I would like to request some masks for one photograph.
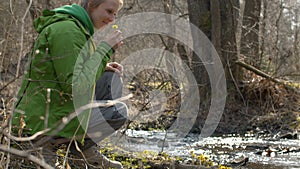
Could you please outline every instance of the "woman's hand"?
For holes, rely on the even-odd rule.
[[[120,30],[115,30],[115,31],[106,37],[104,41],[110,45],[115,50],[120,47],[123,43],[122,38],[123,40],[122,33]]]
[[[123,66],[120,64],[116,62],[109,62],[111,63],[107,63],[105,70],[107,71],[111,71],[116,72],[121,78],[123,75]]]

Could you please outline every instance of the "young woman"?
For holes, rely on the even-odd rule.
[[[123,68],[119,63],[108,63],[112,54],[122,43],[122,33],[118,30],[113,32],[100,42],[98,46],[95,46],[92,37],[95,31],[103,28],[110,23],[114,21],[119,10],[123,4],[123,0],[82,0],[81,5],[64,6],[55,9],[51,11],[47,10],[43,11],[43,15],[38,18],[34,21],[34,26],[39,35],[35,43],[30,59],[27,72],[18,94],[18,99],[15,105],[17,111],[22,113],[15,113],[13,119],[13,123],[19,133],[34,134],[47,128],[52,130],[45,135],[50,135],[62,121],[63,117],[67,117],[71,113],[75,111],[75,107],[82,106],[90,102],[94,99],[101,100],[110,100],[121,96],[121,79]],[[62,138],[83,140],[81,147],[87,161],[99,167],[106,164],[106,168],[111,167],[122,168],[121,164],[117,162],[111,161],[99,154],[95,147],[95,141],[100,141],[122,126],[126,120],[127,108],[125,104],[121,103],[114,106],[106,108],[95,108],[82,113],[81,118],[75,118],[54,136],[52,140],[44,144],[43,156],[48,163],[55,164],[53,154],[55,153],[54,146],[49,144],[58,142],[56,140]],[[108,126],[115,130],[108,129]],[[96,93],[94,89],[96,86]]]

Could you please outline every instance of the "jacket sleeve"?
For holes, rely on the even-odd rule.
[[[86,92],[84,90],[88,90],[94,85],[96,81],[105,69],[106,64],[109,60],[113,52],[110,46],[104,42],[100,43],[95,52],[93,52],[94,50],[90,43],[87,43],[87,39],[86,36],[74,22],[70,21],[63,22],[58,22],[55,26],[54,24],[49,32],[48,41],[50,46],[49,53],[53,59],[53,66],[55,70],[57,78],[64,93],[72,93],[72,89],[73,85],[78,86],[75,88],[82,90],[77,92]]]

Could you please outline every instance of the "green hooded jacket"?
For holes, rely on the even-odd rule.
[[[96,48],[92,40],[92,36],[94,32],[93,25],[85,9],[77,5],[69,5],[52,10],[54,11],[45,10],[41,16],[34,21],[34,26],[39,35],[30,56],[28,68],[18,94],[18,99],[15,104],[16,110],[13,117],[13,122],[15,131],[32,134],[47,128],[53,129],[47,134],[51,134],[59,125],[63,123],[63,118],[69,116],[77,108],[91,102],[93,98],[95,82],[101,75],[104,71],[106,65],[114,51],[107,43],[101,42]],[[72,119],[56,136],[71,138],[76,135],[78,139],[84,137],[88,122],[90,110],[86,110],[77,118]]]

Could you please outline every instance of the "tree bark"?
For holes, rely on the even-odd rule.
[[[236,89],[235,91],[233,83],[235,81],[239,81],[240,74],[239,73],[238,68],[237,66],[233,64],[236,60],[238,60],[237,50],[236,35],[237,21],[238,15],[239,15],[237,10],[235,10],[239,8],[239,0],[219,0],[220,4],[221,12],[221,26],[222,24],[221,40],[222,56],[221,58],[225,68],[225,72],[226,74],[229,93],[235,93]],[[230,71],[234,73],[232,78]]]
[[[211,29],[211,39],[212,43],[214,46],[216,50],[219,55],[221,54],[221,20],[220,7],[219,0],[211,0],[210,3],[211,8],[210,6],[211,16],[211,24],[212,22]]]
[[[299,63],[297,64],[296,65],[294,71],[297,72],[298,70],[298,73],[300,69],[300,65],[299,56],[300,56],[299,45],[300,45],[299,40],[300,29],[299,27],[300,19],[299,14],[300,16],[300,11],[298,7],[300,4],[299,2],[296,2],[295,15],[295,25],[294,38],[295,36],[294,41],[294,58],[296,63]],[[300,77],[299,78],[300,80]]]
[[[200,30],[204,32],[206,36],[210,37],[210,27],[208,30],[209,24],[206,22],[210,22],[209,5],[209,0],[188,0],[188,4],[189,16],[190,22],[200,29]],[[200,96],[201,98],[205,98],[206,93],[208,92],[206,86],[210,85],[209,84],[209,80],[208,75],[206,72],[205,66],[197,54],[194,51],[191,61],[191,68],[194,75],[199,86]],[[199,48],[200,45],[201,47],[201,39],[196,38],[194,37],[199,37],[198,36],[197,32],[193,31],[192,32],[193,39],[194,45],[194,49]]]
[[[199,110],[197,119],[193,129],[194,132],[200,132],[200,129],[204,123],[206,117],[208,112],[210,100],[210,88],[209,77],[204,64],[205,64],[194,51],[191,60],[191,69],[196,80],[198,85],[200,100],[201,98],[201,103],[199,103]],[[188,6],[189,16],[190,22],[200,29],[200,30],[204,32],[207,37],[210,38],[211,32],[211,24],[209,7],[210,3],[210,0],[188,0]],[[193,42],[194,50],[199,48],[203,46],[201,39],[198,39],[199,36],[197,32],[192,30]]]
[[[260,66],[257,60],[259,56],[259,26],[261,7],[261,0],[246,0],[245,3],[245,7],[243,19],[243,27],[241,43],[241,54],[242,54],[247,57],[246,58],[246,62],[256,67]]]
[[[266,45],[265,41],[266,29],[267,13],[268,4],[267,0],[263,0],[262,3],[261,14],[262,14],[261,18],[262,22],[260,26],[260,37],[261,35],[260,39],[261,43],[259,47],[260,49],[259,48],[260,54],[259,63],[258,67],[262,67],[264,65],[263,61],[266,50],[265,52],[265,45]],[[268,66],[266,71],[268,72]]]

